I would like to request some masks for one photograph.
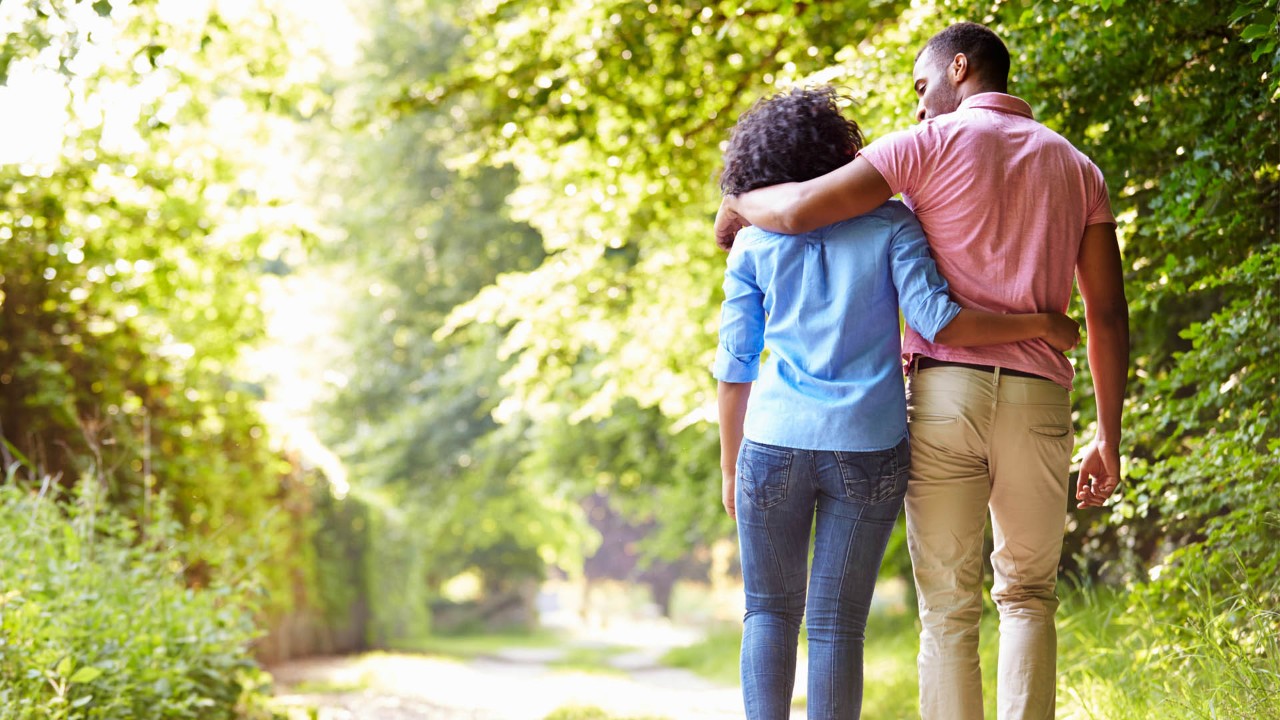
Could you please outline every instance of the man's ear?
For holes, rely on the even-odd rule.
[[[967,56],[962,53],[957,53],[948,67],[947,72],[950,79],[954,85],[960,85],[967,78],[969,69]]]

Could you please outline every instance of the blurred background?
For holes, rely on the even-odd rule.
[[[736,118],[758,98],[798,84],[835,83],[870,140],[911,123],[913,57],[929,36],[956,20],[982,21],[1000,32],[1014,55],[1011,90],[1103,168],[1119,220],[1134,341],[1124,440],[1126,484],[1102,511],[1070,511],[1061,574],[1059,716],[1074,718],[1280,718],[1280,423],[1274,412],[1280,366],[1280,138],[1276,0],[1202,2],[889,0],[665,2],[480,0],[0,0],[0,564],[0,718],[423,717],[569,719],[741,717],[736,688],[741,609],[734,526],[721,509],[712,361],[724,258],[712,241],[719,153]],[[868,639],[867,717],[915,718],[915,618],[902,528],[890,546]],[[1083,351],[1074,352],[1077,444],[1092,439],[1093,403]],[[984,674],[994,683],[995,622],[987,612]]]

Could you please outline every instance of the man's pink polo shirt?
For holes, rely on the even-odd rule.
[[[864,148],[861,153],[918,216],[942,275],[949,281],[953,298],[962,306],[1001,313],[1066,312],[1073,288],[1074,272],[1084,229],[1091,224],[1115,223],[1101,170],[1062,137],[1034,120],[1029,105],[1017,97],[999,93],[983,93],[966,99],[956,111],[881,138]],[[919,354],[942,360],[993,365],[1034,373],[1070,389],[1075,370],[1064,356],[1042,341],[959,348],[929,343],[908,326],[903,348],[904,357]]]

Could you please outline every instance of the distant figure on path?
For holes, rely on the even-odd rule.
[[[1006,93],[1011,58],[1002,41],[985,26],[961,22],[932,37],[918,56],[913,75],[919,125],[872,142],[852,161],[817,179],[725,196],[716,223],[717,244],[728,247],[744,223],[777,232],[802,233],[866,213],[873,217],[886,199],[899,192],[918,216],[941,271],[961,306],[999,312],[1066,311],[1076,281],[1085,305],[1089,363],[1097,409],[1097,436],[1085,451],[1075,494],[1079,508],[1102,506],[1120,482],[1121,415],[1128,370],[1128,317],[1115,224],[1101,171],[1066,140],[1034,120],[1028,103]],[[927,720],[970,720],[984,717],[977,641],[982,604],[984,526],[989,512],[994,540],[992,597],[1001,615],[997,706],[1002,720],[1054,718],[1056,680],[1055,585],[1061,552],[1073,436],[1069,396],[1074,370],[1064,356],[1039,341],[969,348],[945,347],[909,327],[903,352],[911,361],[908,404],[914,461],[906,501],[908,536],[923,625],[919,658],[921,715]],[[865,335],[849,334],[846,342],[860,342]]]
[[[724,507],[737,520],[746,600],[741,670],[747,718],[775,720],[790,716],[800,618],[806,615],[809,640],[809,717],[857,719],[861,711],[863,635],[874,585],[889,536],[906,494],[910,461],[899,328],[899,308],[910,325],[932,341],[960,345],[1036,340],[1063,350],[1078,342],[1078,324],[1060,314],[995,314],[959,308],[930,256],[921,226],[902,203],[885,202],[868,214],[792,237],[754,229],[742,231],[728,259],[715,373],[719,386]],[[834,89],[786,92],[759,103],[739,120],[725,153],[721,187],[729,196],[766,185],[816,177],[852,161],[862,145],[860,129],[839,111]],[[812,577],[807,581],[810,536],[817,512]],[[762,364],[761,354],[767,345],[772,355]]]

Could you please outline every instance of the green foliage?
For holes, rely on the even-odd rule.
[[[245,563],[246,538],[275,561],[260,565],[265,592],[252,609],[255,622],[274,631],[255,649],[274,658],[303,649],[352,647],[363,632],[366,585],[363,570],[363,504],[335,500],[323,475],[303,469],[306,459],[282,450],[259,412],[269,378],[250,354],[266,333],[263,278],[289,272],[288,260],[309,243],[316,226],[297,198],[298,158],[289,155],[294,124],[324,101],[306,75],[315,63],[281,4],[266,0],[244,4],[48,2],[5,4],[4,16],[27,32],[7,34],[0,61],[9,79],[35,77],[68,112],[48,153],[0,169],[0,459],[23,458],[65,488],[80,482],[103,486],[111,509],[144,524],[171,513],[181,540],[160,561],[179,553],[180,580],[194,589],[232,584]],[[187,691],[158,671],[155,681],[170,684],[179,698]]]
[[[1237,567],[1238,590],[1221,595],[1206,578],[1195,583],[1187,594],[1176,599],[1152,594],[1149,587],[1135,594],[1115,589],[1064,587],[1058,618],[1060,649],[1058,692],[1059,717],[1074,720],[1143,720],[1154,717],[1187,720],[1210,718],[1280,718],[1280,657],[1275,606],[1261,599],[1268,589],[1244,583],[1245,573]],[[868,622],[865,649],[864,716],[906,720],[918,716],[916,666],[918,625],[913,615],[873,612]],[[727,684],[737,683],[741,630],[728,627],[713,631],[700,643],[670,651],[663,659],[664,664],[692,670],[702,676]],[[994,715],[997,633],[996,613],[988,601],[982,625],[980,652],[989,714]]]
[[[928,35],[959,18],[993,24],[1014,51],[1013,91],[1031,101],[1039,117],[1094,158],[1109,178],[1124,251],[1135,347],[1124,443],[1129,481],[1108,511],[1073,514],[1067,569],[1109,581],[1138,581],[1146,601],[1197,613],[1192,586],[1228,598],[1243,582],[1263,606],[1276,603],[1280,429],[1272,418],[1280,367],[1279,224],[1277,0],[1193,3],[931,1],[626,3],[418,3],[390,0],[367,3],[372,36],[354,76],[302,82],[297,34],[267,0],[240,14],[218,3],[179,21],[160,4],[48,1],[6,6],[15,23],[0,51],[0,82],[31,72],[52,75],[70,113],[54,158],[0,167],[0,457],[24,457],[66,486],[87,475],[123,513],[146,520],[171,509],[180,526],[187,584],[215,586],[244,562],[234,537],[259,533],[278,563],[269,569],[274,610],[302,601],[384,643],[429,632],[432,595],[446,578],[477,569],[491,593],[539,578],[548,562],[572,567],[592,545],[576,501],[598,491],[639,519],[660,519],[651,554],[674,559],[731,531],[719,505],[711,362],[723,265],[710,237],[720,145],[736,117],[759,97],[795,83],[835,81],[856,100],[851,110],[870,139],[910,122],[910,62]],[[340,502],[272,450],[256,405],[265,392],[243,355],[264,333],[260,283],[264,274],[290,272],[286,249],[308,246],[328,263],[346,312],[322,434],[345,460],[358,491]],[[332,171],[319,189],[337,202],[338,240],[316,244],[316,223],[276,188],[269,170],[297,160],[266,153],[279,119],[319,124],[316,152]],[[1088,440],[1094,418],[1083,352],[1076,352],[1078,425]],[[1212,603],[1224,631],[1257,641],[1260,632],[1229,603]],[[122,106],[119,87],[147,90]],[[900,547],[885,567],[906,568]]]
[[[369,604],[369,617],[366,635],[368,642],[375,647],[385,647],[398,638],[424,637],[430,630],[429,600],[426,568],[431,552],[425,536],[418,532],[423,514],[422,509],[415,505],[399,508],[384,500],[374,501],[370,519],[369,540],[361,563],[366,573]]]
[[[713,454],[695,442],[673,462],[632,463],[627,453],[596,453],[584,434],[617,444],[630,433],[660,449],[649,429],[669,438],[689,430],[711,434],[712,385],[706,372],[713,348],[721,267],[709,238],[719,146],[737,114],[760,96],[795,83],[832,81],[847,87],[858,103],[851,110],[871,138],[910,122],[910,60],[930,35],[956,19],[986,22],[1003,35],[1014,54],[1013,91],[1031,101],[1039,118],[1093,157],[1109,178],[1124,251],[1134,330],[1133,367],[1124,446],[1131,482],[1108,512],[1073,515],[1069,569],[1119,580],[1143,577],[1178,546],[1216,553],[1236,547],[1254,577],[1275,573],[1274,530],[1261,519],[1275,509],[1280,436],[1268,412],[1277,389],[1277,214],[1280,203],[1276,106],[1280,79],[1275,0],[1216,3],[983,3],[948,0],[917,4],[871,3],[866,8],[790,2],[661,4],[595,3],[588,8],[511,1],[470,8],[463,16],[485,30],[465,42],[465,58],[441,76],[411,79],[387,106],[402,113],[424,107],[465,108],[454,116],[484,148],[461,147],[457,163],[509,162],[520,173],[510,212],[541,232],[549,256],[532,272],[504,275],[452,314],[444,332],[486,324],[512,329],[502,347],[516,360],[502,378],[515,394],[511,404],[539,424],[579,425],[577,446],[544,467],[572,468],[594,462],[604,485],[621,490],[636,477],[708,519],[718,506],[706,488],[717,476]],[[1082,442],[1092,433],[1091,388],[1081,349],[1076,397]],[[665,467],[683,463],[697,482],[669,481]],[[656,424],[642,414],[651,407],[661,414]]]
[[[509,200],[512,214],[538,228],[551,255],[540,268],[524,275],[508,275],[454,313],[450,328],[477,321],[516,325],[505,346],[519,358],[505,378],[534,417],[605,418],[626,398],[675,419],[704,417],[713,391],[706,372],[713,352],[721,257],[707,241],[715,197],[712,177],[732,118],[775,83],[784,84],[827,67],[851,38],[866,35],[897,12],[894,2],[836,6],[785,2],[669,5],[610,2],[548,8],[537,3],[508,2],[470,9],[468,22],[483,27],[450,77],[425,79],[405,86],[406,102],[429,103],[456,96],[469,111],[460,117],[498,160],[512,163],[521,172],[521,187]]]
[[[557,672],[570,672],[626,676],[627,672],[611,664],[610,659],[631,649],[623,646],[580,646],[568,648],[562,656],[548,663],[548,667]]]
[[[314,595],[309,604],[320,609],[328,627],[355,632],[353,625],[364,622],[365,618],[360,608],[366,608],[370,600],[367,567],[371,517],[376,511],[358,495],[337,499],[326,484],[322,480],[313,489],[314,503],[301,521],[309,525],[305,537],[309,537],[315,572]]]
[[[677,429],[657,408],[646,408],[627,398],[608,417],[573,422],[560,417],[550,417],[530,428],[532,441],[518,469],[521,476],[570,495],[585,496],[595,492],[607,493],[611,504],[635,521],[656,523],[641,550],[644,562],[654,559],[674,561],[689,555],[694,548],[707,547],[712,541],[733,533],[732,523],[723,512],[707,512],[707,508],[719,508],[720,485],[707,482],[706,466],[719,463],[718,439],[705,419]]]
[[[250,656],[251,643],[258,633],[252,620],[261,600],[261,587],[252,572],[196,589],[186,586],[186,552],[177,522],[163,512],[150,522],[139,526],[104,506],[92,483],[85,483],[76,497],[56,503],[47,477],[40,492],[16,482],[12,471],[0,491],[0,588],[0,718],[88,720],[128,717],[137,720],[187,718],[204,720],[262,715],[259,692],[265,680]]]
[[[1073,716],[1085,718],[1134,718],[1163,717],[1181,720],[1209,718],[1280,719],[1280,644],[1277,629],[1280,619],[1267,597],[1275,588],[1253,586],[1240,566],[1235,569],[1236,589],[1226,594],[1219,592],[1203,560],[1194,568],[1204,574],[1192,577],[1188,592],[1173,597],[1152,585],[1133,594],[1105,589],[1080,589],[1067,596],[1059,623],[1062,648],[1060,699],[1066,691]]]
[[[207,540],[186,544],[191,582],[207,581],[231,560],[227,536],[265,532],[279,555],[287,554],[288,533],[270,509],[287,494],[282,480],[289,467],[268,448],[265,428],[254,407],[262,392],[240,365],[245,350],[264,333],[257,281],[284,235],[299,231],[277,225],[263,209],[281,200],[268,185],[251,180],[238,142],[252,146],[262,128],[255,109],[278,88],[281,106],[292,102],[284,78],[282,28],[230,22],[215,11],[183,21],[164,21],[155,3],[97,4],[97,13],[85,13],[86,5],[54,1],[9,10],[37,32],[4,48],[5,67],[33,73],[65,96],[69,119],[55,140],[53,157],[0,166],[0,420],[0,435],[34,465],[66,485],[85,473],[104,483],[111,503],[140,518],[159,510],[160,497],[172,507],[187,537]],[[213,116],[238,136],[218,135]],[[278,571],[271,584],[281,590],[288,580]],[[129,97],[120,96],[121,87],[146,88]]]
[[[664,665],[689,670],[703,677],[729,685],[738,683],[740,678],[739,665],[742,633],[741,626],[722,626],[710,630],[704,639],[691,645],[673,648],[663,655],[661,660]]]
[[[363,109],[348,117],[336,112],[330,118],[341,138],[342,192],[349,200],[333,219],[346,230],[344,240],[319,249],[351,281],[342,326],[352,352],[349,363],[334,363],[347,379],[327,405],[325,435],[362,485],[378,496],[366,553],[373,606],[369,636],[380,642],[427,632],[426,603],[444,580],[470,569],[479,569],[487,592],[501,592],[529,579],[541,579],[546,561],[573,555],[578,534],[574,507],[552,486],[530,481],[515,471],[530,442],[527,424],[498,425],[492,417],[507,396],[497,382],[504,369],[503,328],[475,327],[446,338],[434,336],[452,309],[505,272],[532,270],[545,255],[538,233],[508,217],[504,202],[516,185],[510,168],[482,168],[463,174],[446,167],[446,149],[460,147],[454,132],[461,106],[373,121]],[[371,39],[357,80],[340,94],[361,109],[373,108],[411,78],[439,72],[451,62],[466,29],[455,22],[449,4],[425,5],[386,0],[370,5]]]

